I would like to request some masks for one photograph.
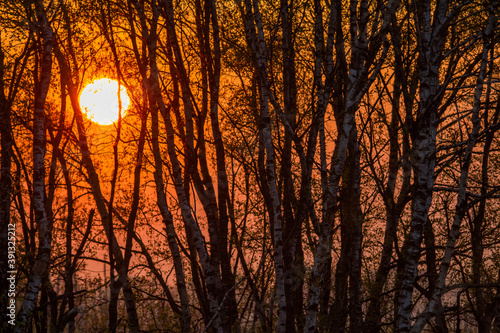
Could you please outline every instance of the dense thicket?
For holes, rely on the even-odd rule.
[[[361,0],[339,1],[305,0],[258,1],[172,0],[82,1],[0,0],[0,106],[1,166],[0,183],[1,331],[36,332],[160,331],[169,332],[345,332],[500,331],[500,185],[499,3],[492,0]],[[90,122],[79,105],[79,95],[84,85],[100,77],[116,78],[128,90],[132,107],[113,125],[103,126]],[[16,326],[8,321],[10,275],[16,279]],[[16,229],[15,270],[9,268],[10,256],[12,224]]]

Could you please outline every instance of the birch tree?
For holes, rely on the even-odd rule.
[[[2,166],[0,180],[1,222],[19,221],[19,292],[25,295],[17,329],[59,330],[163,330],[213,332],[261,331],[266,332],[379,332],[389,329],[400,332],[477,330],[484,333],[499,326],[498,260],[500,235],[496,220],[500,187],[494,171],[499,162],[498,45],[498,7],[496,2],[364,0],[337,1],[301,0],[216,2],[212,0],[129,0],[124,2],[92,1],[27,2],[21,7],[29,25],[17,27],[26,33],[14,58],[2,31],[1,40],[0,94]],[[82,86],[95,76],[113,76],[128,89],[133,107],[105,134],[113,138],[108,146],[95,141],[78,99]],[[103,269],[104,276],[86,269],[97,262]],[[0,23],[12,18],[2,10]],[[24,74],[33,69],[34,80]],[[63,241],[52,244],[50,236]]]
[[[444,65],[442,61],[449,29],[458,12],[466,3],[451,4],[446,1],[438,1],[434,9],[428,4],[424,5],[420,3],[415,5],[414,23],[417,28],[419,99],[416,115],[410,126],[410,131],[413,144],[412,153],[410,157],[414,176],[411,226],[404,252],[404,266],[401,279],[401,291],[398,295],[396,321],[396,330],[401,332],[410,331],[411,324],[412,298],[415,279],[417,275],[418,263],[420,257],[422,237],[429,219],[429,210],[431,206],[436,166],[436,143],[437,131],[443,109],[440,109],[446,87],[453,73],[453,65],[449,66],[443,81],[440,69]],[[434,291],[433,295],[432,307],[437,308],[439,302],[437,298],[441,291],[439,285],[443,284],[449,264],[447,257],[451,255],[454,242],[461,217],[459,212],[449,239],[447,247],[447,253],[443,259],[438,286]],[[464,166],[460,183],[462,187],[467,183],[467,161]],[[423,329],[421,318],[413,329],[419,331]],[[465,207],[459,196],[458,203],[459,211]],[[478,76],[481,83],[484,79],[484,68]],[[474,145],[475,139],[468,140],[471,150]],[[483,84],[478,84],[476,94],[480,93]],[[460,53],[453,61],[459,61]]]
[[[468,137],[461,168],[460,179],[458,187],[458,194],[453,223],[448,238],[444,255],[442,259],[436,285],[425,309],[419,316],[417,320],[410,329],[414,332],[421,332],[431,317],[436,316],[438,311],[442,307],[441,302],[452,257],[460,230],[462,221],[466,213],[467,207],[467,195],[466,191],[469,178],[469,172],[472,161],[472,152],[477,143],[481,126],[480,115],[480,106],[483,93],[487,84],[487,67],[490,62],[488,58],[494,45],[492,37],[498,21],[494,7],[490,7],[486,26],[482,34],[483,45],[481,54],[480,67],[475,88],[471,119],[472,123],[472,128]],[[490,330],[481,324],[479,326],[479,330]]]
[[[47,218],[45,210],[45,167],[44,163],[45,151],[45,128],[44,123],[45,103],[52,73],[52,60],[53,32],[47,17],[45,5],[40,1],[35,1],[26,8],[31,28],[35,31],[41,43],[41,49],[37,58],[38,64],[35,68],[40,70],[35,77],[35,94],[33,120],[33,197],[35,216],[39,237],[38,252],[28,280],[24,301],[18,315],[19,324],[15,327],[16,332],[24,332],[29,326],[35,309],[42,280],[47,272],[50,260],[52,237],[52,226]]]
[[[160,155],[160,147],[158,143],[158,113],[162,116],[166,132],[166,147],[169,160],[171,176],[188,239],[193,275],[197,275],[196,257],[199,258],[205,281],[195,280],[196,290],[207,329],[218,331],[228,331],[236,324],[237,312],[234,291],[234,279],[232,275],[227,243],[229,216],[228,208],[229,200],[224,151],[218,121],[218,93],[220,70],[220,52],[218,44],[218,24],[215,4],[209,1],[195,3],[196,30],[201,61],[201,71],[203,86],[201,104],[197,105],[194,96],[191,80],[188,74],[175,24],[176,19],[172,3],[168,1],[154,1],[144,4],[131,0],[129,10],[131,20],[137,15],[140,34],[149,42],[142,46],[147,49],[147,63],[141,71],[141,76],[148,93],[149,106],[153,117],[153,153],[155,157],[155,178],[158,202],[167,230],[171,252],[176,257],[175,262],[176,275],[183,308],[182,324],[185,330],[189,330],[189,305],[184,285],[184,275],[179,252],[175,240],[176,235],[170,210],[164,197],[165,186],[163,182],[163,159]],[[214,148],[217,159],[217,192],[214,186],[206,155],[205,124],[206,115],[210,116],[211,135],[214,139]],[[168,67],[173,78],[173,97],[169,103],[165,102],[162,90],[165,89],[158,68],[158,51],[166,58]],[[192,200],[200,200],[207,220],[210,249],[210,253],[203,241],[203,235],[192,206]],[[161,19],[166,28],[166,43],[158,40],[158,24]],[[179,156],[176,142],[179,138],[183,144],[182,160]],[[134,48],[138,62],[142,61],[139,55],[140,46],[134,40]],[[191,199],[189,184],[193,184],[197,198]],[[207,298],[198,286],[206,284]],[[179,108],[181,100],[183,109]]]

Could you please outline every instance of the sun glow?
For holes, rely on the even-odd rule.
[[[124,86],[120,86],[120,100],[118,97],[118,81],[112,79],[104,78],[93,81],[85,86],[80,95],[80,106],[82,110],[90,120],[101,125],[109,125],[117,121],[120,113],[120,102],[121,104],[121,116],[124,116],[129,106],[130,102],[127,92]]]

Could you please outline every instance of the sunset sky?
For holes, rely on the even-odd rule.
[[[360,0],[338,1],[308,0],[156,0],[98,1],[0,0],[0,212],[1,332],[446,332],[500,332],[500,205],[499,2],[492,0]]]

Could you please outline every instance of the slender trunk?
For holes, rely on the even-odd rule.
[[[111,264],[110,267],[109,291],[108,315],[108,330],[112,333],[116,332],[118,328],[119,321],[118,320],[118,302],[119,294],[121,286],[118,286],[118,281],[115,279],[111,269]]]
[[[166,109],[159,90],[156,91],[157,103],[161,112],[164,116],[167,135],[167,148],[172,166],[172,174],[174,181],[175,188],[183,218],[193,233],[193,243],[201,263],[205,277],[209,299],[209,304],[212,318],[210,322],[214,329],[221,332],[226,331],[231,328],[226,326],[228,314],[221,313],[221,308],[219,302],[224,301],[220,299],[221,293],[225,294],[221,288],[221,279],[219,267],[214,267],[203,241],[203,237],[200,229],[193,216],[188,197],[184,184],[182,169],[177,154],[175,144],[173,123],[170,118],[170,112]],[[194,131],[193,122],[194,108],[192,100],[192,96],[189,84],[189,80],[184,63],[181,50],[175,29],[173,10],[173,5],[171,1],[163,1],[162,6],[170,45],[172,48],[175,59],[175,68],[172,68],[179,76],[184,107],[184,114],[186,133],[185,147],[186,157],[185,156],[186,163],[195,163]],[[159,89],[159,84],[157,76],[154,82],[156,89]],[[188,174],[192,175],[192,170],[185,170]],[[189,169],[195,165],[190,164]]]
[[[437,285],[437,280],[438,276],[437,269],[437,259],[435,238],[434,231],[432,224],[428,222],[425,228],[424,233],[425,255],[427,270],[426,274],[428,282],[428,288],[429,294],[424,295],[428,297],[434,292]],[[438,312],[437,316],[435,320],[435,331],[438,333],[448,333],[445,317],[442,313],[442,306],[441,301],[438,305]]]
[[[231,327],[237,331],[240,331],[239,324],[235,326],[238,319],[238,311],[234,286],[235,279],[231,271],[232,267],[230,254],[228,251],[228,245],[227,241],[228,237],[229,216],[228,212],[230,204],[229,187],[226,169],[226,157],[222,135],[219,123],[219,101],[220,87],[221,65],[221,50],[220,35],[217,9],[215,1],[211,0],[206,3],[207,8],[206,12],[210,14],[212,26],[213,50],[212,49],[211,64],[209,74],[210,100],[210,115],[212,134],[215,148],[217,165],[217,184],[219,223],[219,239],[221,243],[220,249],[221,271],[222,284],[223,290],[231,290],[229,298],[226,302],[224,310],[228,312]],[[210,50],[209,45],[210,41],[206,40],[207,48],[205,49]]]
[[[224,148],[220,131],[218,115],[219,99],[220,71],[221,67],[220,60],[221,53],[219,35],[219,29],[215,4],[211,1],[206,1],[203,6],[199,0],[196,3],[196,22],[200,52],[202,89],[201,110],[195,118],[197,136],[196,141],[197,151],[194,155],[189,152],[192,148],[188,148],[185,154],[198,160],[198,168],[190,167],[197,164],[195,160],[186,162],[186,170],[189,170],[197,194],[203,206],[207,219],[208,229],[210,237],[211,261],[213,271],[220,270],[221,274],[221,291],[219,295],[220,311],[223,328],[228,332],[232,329],[239,330],[239,326],[236,322],[238,318],[234,281],[228,250],[228,206],[229,200]],[[205,137],[206,117],[209,113],[216,157],[217,189],[216,193],[207,158],[207,142]],[[186,147],[194,147],[194,140],[187,143]],[[188,79],[181,76],[181,86],[186,84],[182,82]],[[186,116],[193,113],[186,111]]]
[[[271,120],[269,110],[269,90],[267,67],[266,44],[264,36],[263,24],[261,19],[258,1],[244,0],[245,5],[244,22],[247,42],[252,50],[254,63],[257,71],[258,85],[260,92],[260,102],[259,133],[262,139],[263,148],[265,149],[265,179],[262,180],[269,189],[269,193],[266,204],[269,208],[270,219],[273,224],[272,229],[277,298],[278,302],[278,315],[277,332],[286,332],[287,324],[287,303],[285,289],[285,281],[283,255],[283,222],[282,209],[277,184],[275,165],[275,155],[271,130]]]
[[[345,222],[343,220],[340,227],[341,231],[340,239],[341,243],[341,248],[335,272],[334,293],[335,296],[334,301],[329,312],[329,319],[327,327],[331,327],[329,332],[343,332],[346,326],[348,313],[348,291],[349,261],[349,248],[348,229]],[[342,206],[340,211],[344,212],[344,207]]]
[[[421,332],[431,317],[435,316],[441,304],[441,298],[444,292],[447,275],[455,249],[455,245],[459,236],[460,232],[461,223],[467,211],[467,192],[466,194],[470,166],[472,161],[473,150],[479,137],[479,133],[481,126],[480,111],[482,102],[481,98],[485,83],[487,65],[490,48],[493,48],[492,38],[497,22],[497,18],[494,13],[490,13],[487,26],[483,35],[485,35],[479,74],[477,78],[474,97],[474,103],[472,111],[472,129],[467,141],[467,145],[464,153],[463,162],[461,169],[457,201],[455,209],[455,213],[448,237],[447,243],[439,271],[435,288],[429,301],[425,309],[418,318],[415,323],[411,328],[411,332]]]
[[[168,244],[173,258],[176,277],[176,283],[181,302],[181,328],[182,332],[186,333],[190,332],[190,325],[191,317],[189,305],[189,300],[187,292],[184,270],[182,266],[182,260],[177,242],[177,237],[173,222],[173,218],[168,206],[164,190],[163,173],[163,166],[158,139],[158,109],[154,104],[153,94],[151,94],[150,101],[153,105],[151,105],[152,111],[152,136],[153,152],[155,163],[155,171],[154,175],[156,186],[157,200],[157,204],[159,208],[166,228]]]
[[[286,130],[285,135],[283,149],[281,153],[281,164],[280,177],[282,181],[283,230],[285,239],[283,256],[284,264],[285,290],[287,310],[286,332],[302,331],[304,326],[303,305],[303,275],[304,259],[302,253],[302,225],[305,219],[307,210],[306,204],[300,205],[295,214],[291,204],[296,202],[292,172],[292,142],[295,135],[297,110],[297,87],[295,57],[295,48],[293,31],[294,1],[282,0],[280,14],[282,36],[281,47],[283,59],[282,71],[283,75],[283,111],[286,124],[292,131]],[[303,175],[306,176],[301,185],[302,190],[301,202],[306,203],[309,183],[307,183],[310,166],[306,166],[302,160]],[[313,134],[315,141],[317,132]]]
[[[128,276],[129,266],[132,253],[133,237],[135,233],[135,223],[139,206],[142,163],[146,132],[146,127],[147,115],[142,115],[141,124],[136,157],[136,164],[134,168],[133,192],[129,216],[126,225],[126,236],[124,258],[123,264],[119,271],[119,280],[123,289],[124,298],[127,311],[128,325],[131,332],[138,332],[140,328],[135,299]],[[119,112],[118,125],[118,132],[114,147],[115,153],[115,158],[118,158],[117,147],[120,134],[122,105],[120,95],[120,86],[119,84],[118,95]],[[112,211],[108,212],[111,216]],[[118,167],[116,163],[116,172]],[[112,207],[110,202],[110,209]]]
[[[118,300],[120,291],[123,285],[120,282],[122,277],[115,278],[115,271],[118,269],[116,268],[111,241],[108,244],[109,269],[110,275],[109,283],[110,293],[110,300],[108,309],[109,319],[108,327],[112,333],[116,332],[118,324]],[[116,136],[113,145],[113,166],[112,177],[110,183],[110,195],[107,204],[108,214],[110,221],[109,225],[111,234],[114,234],[113,212],[113,208],[116,184],[119,166],[118,163],[118,143],[120,139],[121,126],[120,122],[117,127]]]
[[[35,213],[35,217],[39,234],[39,243],[38,252],[28,280],[25,297],[21,308],[18,315],[18,324],[15,328],[15,332],[24,332],[29,327],[37,302],[39,292],[43,277],[46,275],[50,260],[52,237],[52,226],[47,218],[45,211],[45,190],[44,186],[45,176],[45,171],[44,160],[46,147],[44,118],[46,97],[49,89],[52,69],[52,55],[53,33],[45,13],[45,10],[41,1],[36,1],[35,6],[37,21],[36,25],[41,35],[42,41],[42,49],[40,55],[40,73],[37,73],[37,81],[35,87],[35,102],[33,118],[33,200]]]
[[[439,1],[435,11],[434,22],[437,26],[431,22],[431,8],[430,3],[417,3],[416,24],[420,28],[418,41],[419,53],[420,97],[416,119],[411,128],[413,147],[411,158],[414,175],[414,186],[412,216],[406,251],[404,255],[404,267],[401,279],[401,288],[398,298],[395,331],[400,332],[409,332],[411,324],[411,319],[413,288],[418,269],[423,233],[427,223],[429,210],[432,200],[432,190],[434,183],[434,171],[436,163],[436,140],[438,121],[438,107],[443,93],[440,89],[439,77],[440,57],[446,33],[445,19],[447,7],[447,1]],[[439,34],[433,35],[438,30]]]
[[[343,213],[346,214],[344,219],[348,230],[349,248],[349,263],[350,267],[349,272],[349,318],[350,322],[349,327],[352,332],[362,332],[363,323],[362,300],[361,288],[362,284],[361,268],[362,262],[362,247],[363,235],[362,230],[361,189],[360,184],[361,178],[359,146],[356,127],[355,126],[350,140],[347,173],[346,179],[343,180],[349,187],[345,189]]]
[[[480,202],[471,225],[472,267],[472,283],[478,286],[482,283],[482,279],[484,267],[484,245],[483,240],[484,234],[487,192],[490,185],[488,170],[493,139],[495,135],[495,131],[489,131],[486,135],[483,152],[481,171],[481,187],[480,194],[483,198]],[[500,306],[498,303],[500,300],[498,289],[491,302],[487,302],[488,297],[482,288],[475,288],[473,297],[476,308],[476,317],[479,332],[490,332],[490,330],[498,330],[498,327],[492,326],[493,319],[499,315],[498,310]],[[484,120],[484,129],[488,128],[491,123],[497,123],[500,115],[500,103],[497,103],[495,111],[490,120],[489,118],[491,101],[492,81],[494,61],[494,42],[487,33],[485,39],[487,48],[490,54],[489,59],[489,67],[488,72],[485,109],[483,114]],[[486,39],[490,39],[489,44]],[[493,306],[494,310],[490,311]]]
[[[63,175],[66,183],[66,196],[68,211],[66,221],[66,250],[65,273],[65,289],[59,317],[58,329],[62,331],[66,323],[64,319],[66,304],[68,307],[68,313],[73,311],[75,307],[74,288],[73,282],[74,274],[72,267],[73,257],[73,245],[72,240],[74,216],[74,206],[72,186],[68,169],[63,157],[60,157],[61,165],[63,171]],[[69,318],[69,323],[68,331],[71,333],[75,331],[75,323],[74,316]]]
[[[331,332],[340,332],[345,330],[348,316],[349,316],[349,327],[354,332],[361,332],[363,321],[361,307],[361,267],[362,233],[362,219],[360,201],[360,180],[359,149],[357,141],[356,128],[354,127],[352,131],[352,135],[349,141],[347,158],[345,169],[342,176],[342,189],[340,195],[342,199],[341,208],[341,250],[335,277],[335,301],[332,306],[331,315]]]
[[[328,176],[326,152],[325,123],[325,114],[334,84],[341,85],[343,75],[333,76],[334,66],[332,57],[334,44],[335,40],[339,41],[343,39],[339,30],[338,21],[341,15],[338,5],[332,1],[328,17],[327,34],[326,44],[324,36],[323,11],[322,5],[319,0],[314,0],[315,14],[315,46],[316,54],[315,58],[314,75],[316,90],[316,118],[314,124],[311,129],[306,156],[305,166],[310,166],[306,172],[303,166],[303,184],[308,184],[300,189],[306,191],[307,201],[309,208],[309,216],[312,222],[314,228],[318,233],[321,229],[314,208],[314,204],[311,191],[311,181],[312,167],[316,148],[317,138],[319,136],[320,156],[321,189],[323,193],[326,193],[328,188]],[[333,314],[329,317],[329,308],[331,295],[332,261],[331,253],[328,253],[321,274],[320,288],[321,294],[319,298],[317,314],[319,328],[325,329],[330,325]],[[304,331],[307,324],[305,317],[302,329]],[[323,218],[325,218],[325,211],[323,211]],[[326,80],[322,79],[325,74]],[[301,201],[303,196],[301,192]]]

